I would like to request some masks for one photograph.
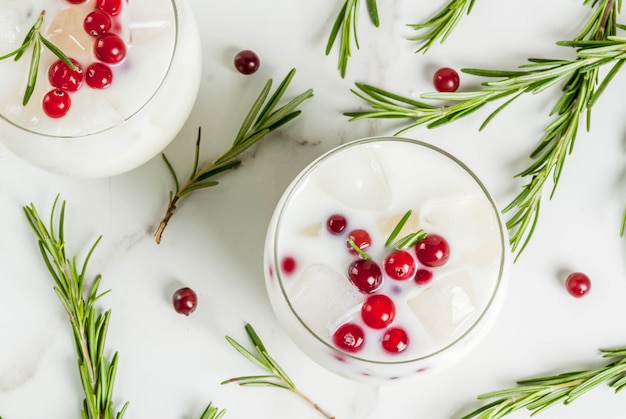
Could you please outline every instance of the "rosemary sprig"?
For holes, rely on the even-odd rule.
[[[219,419],[223,417],[225,415],[226,411],[225,409],[220,410],[220,409],[212,405],[212,403],[210,402],[200,417],[200,419]]]
[[[408,210],[399,221],[398,223],[392,231],[389,236],[385,243],[385,247],[391,246],[398,250],[405,249],[413,247],[416,243],[425,238],[426,238],[427,234],[423,229],[421,229],[415,232],[411,233],[404,237],[396,241],[396,239],[399,234],[412,214],[412,210]]]
[[[555,375],[517,381],[518,387],[488,393],[478,396],[479,400],[496,399],[466,415],[461,419],[497,419],[524,408],[529,410],[534,415],[558,403],[569,404],[582,395],[601,384],[606,383],[617,392],[623,389],[626,385],[626,348],[601,350],[603,357],[612,359],[608,365],[595,369],[562,373]]]
[[[202,167],[198,168],[201,132],[199,128],[195,149],[195,154],[193,166],[190,176],[184,184],[180,185],[176,173],[164,153],[162,157],[172,177],[176,189],[170,192],[167,210],[154,235],[156,243],[160,243],[164,229],[175,212],[180,199],[194,191],[218,185],[220,183],[211,179],[226,171],[236,168],[241,162],[237,157],[268,134],[282,126],[298,116],[302,112],[296,108],[306,100],[313,96],[313,90],[309,89],[293,98],[286,104],[276,109],[295,74],[295,69],[292,69],[283,80],[268,100],[272,85],[272,79],[268,80],[250,109],[241,126],[232,145],[227,151],[214,161],[206,164]]]
[[[250,324],[246,324],[245,329],[254,347],[256,354],[250,351],[229,336],[226,336],[226,340],[242,355],[254,364],[270,373],[263,375],[245,376],[232,378],[224,381],[220,384],[226,384],[236,382],[243,386],[269,386],[289,390],[303,399],[325,417],[329,419],[334,419],[334,417],[325,411],[317,404],[300,391],[286,373],[269,354],[263,343],[253,328]]]
[[[336,18],[328,39],[326,47],[326,55],[329,55],[338,38],[339,49],[338,58],[338,68],[342,78],[345,76],[349,59],[351,55],[351,46],[353,41],[356,49],[360,48],[358,40],[357,29],[359,6],[360,0],[345,0],[344,4]],[[380,25],[376,0],[365,0],[370,20],[375,27]]]
[[[26,107],[34,91],[39,70],[39,66],[43,45],[47,48],[73,70],[76,68],[73,62],[57,47],[43,36],[40,31],[44,20],[45,10],[40,13],[38,18],[27,34],[20,47],[6,55],[0,56],[0,60],[12,57],[14,57],[14,61],[18,61],[32,44],[32,53],[27,82],[22,105]]]
[[[465,15],[469,14],[474,4],[475,0],[450,0],[445,6],[424,23],[412,24],[408,24],[409,27],[420,33],[414,36],[406,38],[411,41],[416,41],[422,44],[415,53],[423,52],[424,53],[437,41],[443,43],[457,25],[461,18]]]
[[[55,211],[58,201],[58,195],[53,204],[48,229],[44,224],[33,204],[23,207],[27,219],[38,239],[41,255],[55,283],[54,290],[68,315],[74,337],[80,378],[85,398],[84,398],[81,417],[85,419],[122,419],[128,405],[128,401],[117,414],[113,409],[113,390],[118,361],[117,351],[109,361],[105,352],[105,344],[111,313],[110,309],[103,313],[96,311],[95,303],[109,291],[99,292],[101,276],[96,276],[90,287],[86,285],[86,269],[91,256],[101,237],[98,238],[90,249],[81,267],[77,262],[76,257],[67,258],[64,237],[65,200],[61,205],[58,223],[55,228]]]
[[[586,0],[584,4],[592,3],[595,8],[589,21],[572,41],[564,41],[557,44],[577,51],[574,59],[554,59],[532,58],[517,71],[502,70],[462,69],[465,73],[497,80],[483,82],[479,90],[466,92],[422,94],[421,99],[453,102],[442,106],[437,106],[402,96],[370,85],[357,83],[352,92],[371,105],[371,110],[344,113],[353,121],[368,118],[382,118],[405,119],[411,121],[396,134],[420,127],[433,128],[459,119],[477,111],[489,103],[507,99],[486,118],[481,126],[481,130],[510,103],[525,93],[538,94],[559,83],[563,84],[561,96],[550,114],[556,119],[546,127],[544,137],[529,156],[535,161],[517,176],[531,178],[522,190],[502,212],[513,213],[507,222],[507,227],[511,232],[511,247],[519,256],[531,238],[537,223],[544,188],[550,179],[553,184],[550,199],[554,194],[567,156],[572,152],[580,122],[586,120],[586,130],[590,130],[590,112],[593,105],[622,67],[626,58],[626,38],[615,36],[617,25],[615,19],[621,6],[621,0]],[[602,81],[598,82],[600,67],[612,65]]]

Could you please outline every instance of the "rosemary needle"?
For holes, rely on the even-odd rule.
[[[238,167],[242,161],[238,159],[240,154],[247,150],[267,135],[297,117],[301,112],[298,108],[303,102],[313,96],[313,90],[309,89],[295,97],[282,106],[276,109],[295,74],[295,69],[292,69],[283,80],[271,96],[272,78],[267,81],[256,100],[251,107],[240,128],[230,148],[216,160],[199,168],[199,159],[201,132],[199,128],[195,149],[194,161],[190,176],[184,184],[180,185],[177,174],[164,153],[162,157],[167,167],[175,185],[175,190],[170,191],[168,205],[165,215],[156,230],[154,237],[157,244],[161,242],[162,235],[169,221],[176,211],[179,199],[197,190],[215,186],[220,183],[212,179],[222,173]]]
[[[122,419],[128,405],[128,401],[117,414],[113,409],[113,391],[118,360],[117,352],[108,360],[105,351],[105,344],[111,312],[110,310],[103,313],[98,312],[95,306],[97,301],[109,291],[99,292],[101,276],[96,276],[90,287],[86,283],[86,269],[91,256],[101,238],[98,238],[90,249],[81,267],[77,262],[76,257],[68,258],[64,236],[65,200],[61,205],[60,213],[57,218],[55,212],[58,202],[58,195],[53,204],[48,228],[45,225],[33,204],[23,208],[27,219],[38,239],[41,256],[55,283],[54,290],[68,315],[74,337],[80,378],[85,398],[81,415],[82,419]]]

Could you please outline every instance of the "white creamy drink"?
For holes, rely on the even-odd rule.
[[[316,160],[295,179],[281,198],[270,224],[266,244],[266,285],[275,312],[296,343],[317,362],[342,375],[357,379],[381,381],[419,375],[449,366],[467,353],[493,322],[502,300],[509,251],[504,227],[494,202],[477,178],[460,162],[438,149],[420,142],[392,137],[365,139],[341,146]]]
[[[23,103],[29,80],[34,44],[29,46],[19,60],[10,57],[0,61],[0,140],[16,154],[33,164],[58,173],[85,177],[106,176],[132,169],[158,154],[176,135],[188,117],[198,91],[201,66],[199,35],[187,4],[180,0],[0,0],[0,57],[18,49],[43,11],[43,19],[39,33],[80,67],[82,75],[77,87],[59,88],[49,75],[60,59],[42,42],[36,82],[28,103]],[[48,95],[61,89],[70,100],[62,112],[49,111],[50,101],[58,100],[59,93],[50,100]]]

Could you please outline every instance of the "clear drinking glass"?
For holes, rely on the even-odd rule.
[[[400,378],[420,376],[443,369],[461,360],[487,332],[501,307],[507,280],[506,272],[509,261],[508,239],[499,211],[484,185],[462,162],[444,151],[426,143],[397,137],[361,139],[335,148],[311,163],[290,184],[279,201],[269,225],[265,248],[265,275],[267,291],[278,320],[301,349],[316,362],[334,372],[353,379],[380,382]],[[412,256],[415,268],[408,279],[394,279],[387,274],[385,260],[396,248],[385,243],[410,209],[410,215],[396,239],[424,230],[429,237],[442,236],[448,245],[449,256],[441,266],[420,262],[414,246],[402,250]],[[371,293],[363,292],[349,279],[348,270],[355,261],[366,257],[377,264],[382,272],[382,284]],[[373,295],[383,295],[393,302],[394,316],[392,322],[372,327],[363,312],[377,306],[365,302]],[[354,230],[366,230],[372,242],[361,254],[352,251],[347,239]],[[337,215],[344,217],[348,225],[338,234],[326,227],[328,220]],[[345,324],[358,326],[363,336],[338,333]],[[338,346],[337,337],[350,344],[361,338],[363,343],[358,350]],[[399,339],[394,329],[402,329],[407,337]]]
[[[72,103],[69,112],[61,118],[50,118],[42,111],[42,98],[52,87],[48,79],[48,67],[58,58],[47,49],[43,47],[35,89],[29,103],[24,107],[22,101],[27,84],[32,52],[32,46],[17,62],[10,58],[0,61],[0,142],[13,153],[28,163],[52,172],[75,177],[102,177],[118,174],[140,166],[162,151],[177,135],[191,112],[198,92],[201,74],[201,50],[198,30],[186,0],[123,0],[121,12],[113,17],[112,31],[116,31],[126,44],[126,57],[121,63],[112,65],[113,81],[106,89],[92,89],[83,82],[79,90],[70,94]],[[86,33],[82,26],[84,18],[95,9],[95,0],[75,4],[62,0],[0,0],[0,57],[18,48],[41,12],[45,10],[41,34],[85,68],[96,60],[94,53],[95,38]]]

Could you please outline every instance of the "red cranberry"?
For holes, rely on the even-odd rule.
[[[238,71],[243,74],[247,75],[255,73],[258,69],[260,65],[260,60],[256,53],[250,50],[243,50],[236,54],[234,60],[234,64]]]
[[[364,343],[365,338],[363,329],[354,323],[347,323],[340,326],[333,334],[333,340],[336,346],[341,349],[348,352],[356,352],[360,350]]]
[[[369,234],[366,230],[361,229],[357,229],[350,232],[348,236],[348,240],[351,240],[359,249],[364,250],[371,245],[371,238]],[[348,241],[347,246],[351,253],[356,255],[357,253]]]
[[[103,89],[111,85],[113,78],[112,70],[107,65],[97,62],[88,66],[85,71],[85,83],[92,88],[99,89]]]
[[[176,312],[187,316],[193,312],[194,312],[197,306],[197,295],[191,288],[185,287],[179,289],[173,294],[172,301],[174,308]]]
[[[423,286],[429,283],[432,279],[433,275],[431,271],[426,269],[418,269],[417,271],[414,279],[417,285]]]
[[[60,118],[66,115],[70,108],[71,104],[71,100],[69,94],[65,91],[61,89],[55,88],[46,94],[43,99],[42,106],[44,111],[49,117],[54,118]]]
[[[122,0],[96,0],[96,5],[95,3],[96,8],[112,16],[118,15],[121,10],[122,6]]]
[[[329,217],[326,224],[328,231],[332,234],[339,234],[345,229],[347,225],[347,221],[345,216],[338,214],[334,214]]]
[[[361,310],[362,319],[366,325],[375,329],[381,329],[386,327],[391,324],[395,316],[395,306],[392,300],[387,296],[383,294],[376,294],[368,297],[363,304]]]
[[[83,23],[84,30],[90,35],[96,37],[104,33],[109,31],[111,27],[111,20],[108,14],[99,10],[94,10],[87,15],[84,20]]]
[[[591,286],[591,282],[589,278],[586,274],[579,272],[574,272],[569,275],[565,281],[565,285],[567,290],[572,296],[576,298],[580,298],[587,294],[590,290]]]
[[[66,0],[68,3],[73,4],[80,4],[85,2],[87,0]]]
[[[398,353],[403,351],[407,348],[409,340],[407,333],[404,329],[397,327],[391,328],[386,331],[385,332],[382,339],[382,346],[385,351],[389,353]]]
[[[284,273],[288,274],[292,274],[295,270],[297,266],[296,260],[292,257],[291,256],[287,256],[282,259],[281,264],[281,268]]]
[[[75,60],[70,58],[71,61],[74,65],[75,69],[71,69],[65,62],[59,59],[54,62],[48,69],[48,77],[49,81],[52,86],[69,92],[73,92],[78,90],[82,84],[83,78],[83,70],[81,65]]]
[[[101,61],[108,64],[118,64],[126,57],[126,46],[123,40],[117,35],[110,32],[106,32],[97,37],[94,48],[96,58]]]
[[[403,250],[396,250],[390,254],[385,258],[384,265],[385,272],[393,279],[400,280],[404,280],[412,277],[415,271],[415,262],[411,254]]]
[[[419,262],[428,267],[439,267],[446,263],[449,257],[450,252],[448,243],[444,238],[436,234],[428,234],[428,236],[420,241],[416,245],[416,255]]]
[[[380,268],[376,263],[369,259],[359,259],[350,264],[348,271],[348,276],[351,282],[363,293],[372,293],[382,286],[382,273]]]
[[[444,67],[436,71],[433,77],[433,83],[436,90],[440,92],[453,92],[457,90],[459,86],[460,82],[459,76],[457,72],[453,69],[448,67]]]

